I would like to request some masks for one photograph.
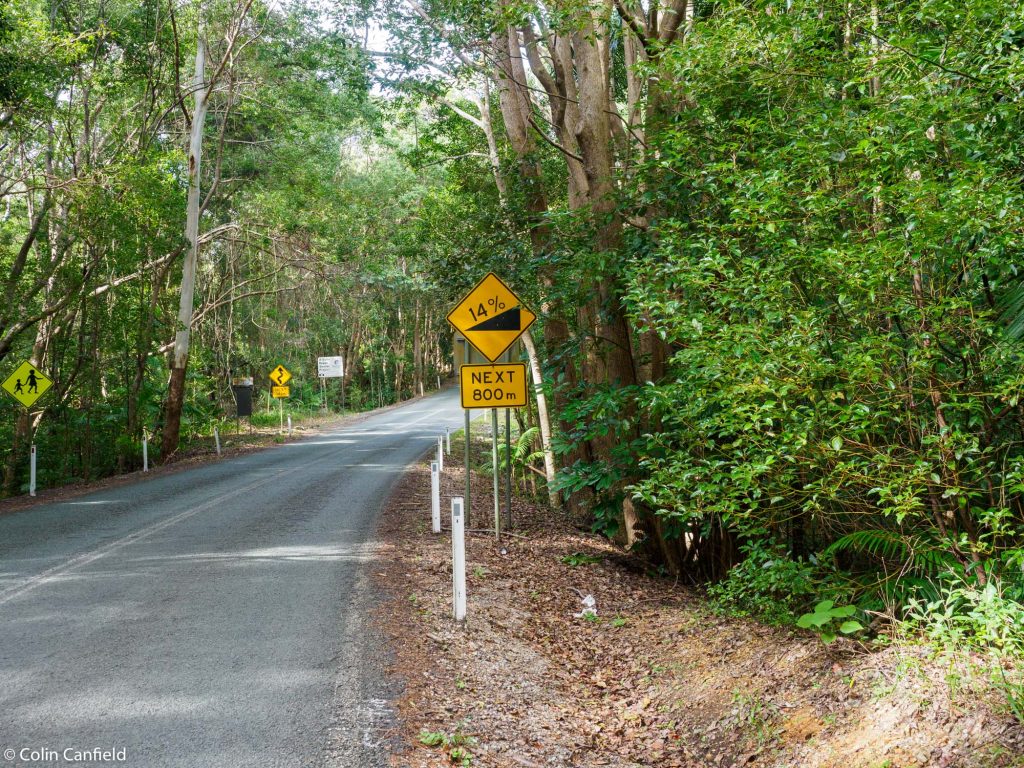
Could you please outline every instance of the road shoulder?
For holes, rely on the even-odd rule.
[[[784,766],[852,768],[859,766],[1017,766],[1024,751],[1024,732],[991,695],[961,690],[952,696],[942,667],[914,649],[871,651],[845,640],[827,648],[805,633],[714,615],[699,594],[637,571],[633,562],[608,542],[575,529],[557,515],[516,498],[517,533],[498,548],[489,535],[469,535],[467,548],[469,618],[464,627],[451,621],[450,537],[429,532],[429,468],[422,462],[408,471],[383,511],[380,523],[380,566],[374,577],[387,598],[376,616],[394,651],[389,673],[402,687],[392,765],[413,768],[449,765],[467,758],[472,766]],[[463,489],[462,469],[448,462],[442,483],[442,509]],[[477,476],[471,525],[490,514],[489,479]],[[596,618],[579,616],[587,595],[596,598]]]

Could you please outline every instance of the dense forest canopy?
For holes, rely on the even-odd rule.
[[[541,317],[524,344],[538,395],[520,419],[547,499],[671,573],[717,582],[722,600],[802,610],[824,596],[876,611],[957,590],[964,600],[999,599],[1012,619],[1024,597],[1024,372],[1024,292],[1020,272],[1024,9],[1004,0],[718,2],[430,2],[279,4],[249,0],[15,0],[0,11],[0,258],[3,262],[0,353],[6,370],[27,358],[55,377],[55,391],[31,411],[2,405],[6,494],[20,491],[29,441],[61,458],[47,469],[50,484],[134,468],[143,431],[162,438],[165,458],[178,450],[176,406],[185,442],[232,412],[231,378],[253,376],[265,404],[266,371],[281,361],[295,371],[297,401],[320,406],[314,358],[331,353],[346,357],[346,403],[332,389],[330,407],[367,408],[426,392],[452,374],[452,334],[443,317],[458,296],[491,269],[515,287]]]

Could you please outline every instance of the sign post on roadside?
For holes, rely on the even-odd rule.
[[[496,363],[499,359],[536,320],[536,316],[508,286],[493,273],[488,273],[456,306],[447,316],[449,323],[489,361],[492,365],[463,365],[460,370],[461,403],[466,412],[466,440],[467,506],[469,479],[469,409],[488,408],[492,410],[492,458],[494,470],[494,508],[496,540],[500,543],[501,525],[497,455],[498,428],[497,409],[526,406],[526,365],[521,363]],[[511,521],[511,472],[508,472],[507,517]],[[511,470],[510,430],[506,427],[506,460]]]
[[[329,378],[342,378],[342,408],[344,408],[344,373],[343,358],[340,356],[322,356],[317,359],[318,373],[318,377],[321,383],[322,403],[323,409],[326,409],[326,380]]]
[[[53,381],[28,361],[24,361],[0,386],[3,390],[24,407],[28,409],[52,387]],[[30,496],[36,496],[37,457],[33,434],[30,446],[30,480],[29,484]]]
[[[280,419],[279,434],[283,434],[284,430],[284,418],[283,403],[284,399],[290,397],[290,388],[286,385],[292,378],[292,374],[283,365],[279,364],[272,370],[268,376],[272,383],[271,392],[272,398],[278,399],[279,405],[279,413]]]

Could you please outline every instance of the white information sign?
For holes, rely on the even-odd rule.
[[[340,356],[332,357],[318,357],[318,377],[325,378],[343,377],[343,358]]]

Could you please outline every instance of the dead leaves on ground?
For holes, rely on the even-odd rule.
[[[446,753],[417,743],[420,731],[469,735],[472,766],[656,766],[663,768],[718,766],[807,766],[854,768],[861,765],[926,766],[934,749],[945,765],[972,765],[978,742],[996,746],[990,766],[1008,765],[1024,743],[1019,727],[955,736],[958,719],[943,703],[927,714],[908,705],[916,696],[938,696],[924,681],[906,679],[900,692],[870,697],[896,674],[892,656],[855,654],[850,645],[825,650],[813,637],[713,615],[697,594],[623,566],[623,553],[607,542],[577,530],[558,514],[513,500],[518,537],[507,537],[499,548],[488,534],[472,534],[467,539],[468,621],[459,627],[451,619],[450,537],[429,532],[429,469],[421,465],[408,472],[384,512],[379,531],[382,550],[378,580],[390,596],[378,619],[395,645],[394,673],[406,683],[399,707],[405,730],[392,764],[406,768],[452,765]],[[442,480],[442,508],[463,490],[461,470],[449,464]],[[873,720],[892,722],[893,713],[918,725],[909,735],[878,730]],[[474,496],[469,527],[493,515],[489,494]],[[577,617],[588,594],[594,597],[596,616]]]

